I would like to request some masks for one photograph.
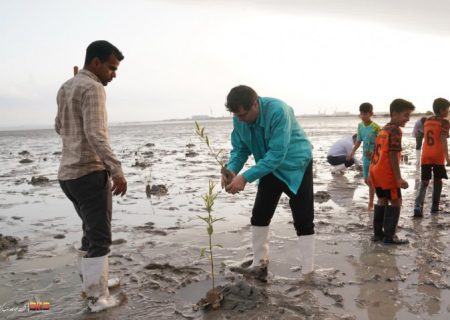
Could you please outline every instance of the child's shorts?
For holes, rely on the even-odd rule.
[[[371,161],[367,159],[364,156],[363,159],[363,176],[366,180],[368,178],[369,174],[369,169]]]
[[[421,180],[423,181],[427,181],[431,180],[432,176],[431,173],[433,170],[433,178],[436,179],[448,179],[446,169],[444,165],[422,165],[421,168]]]
[[[390,200],[394,200],[401,199],[401,189],[399,188],[395,189],[384,189],[377,187],[375,188],[375,192],[378,198],[386,198]]]

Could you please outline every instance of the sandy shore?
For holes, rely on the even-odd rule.
[[[226,219],[215,224],[213,242],[224,246],[215,250],[217,283],[227,288],[222,308],[216,311],[206,310],[194,311],[192,307],[211,288],[209,261],[200,257],[200,251],[207,243],[206,225],[196,216],[205,214],[200,196],[207,191],[208,179],[219,182],[218,167],[197,138],[192,123],[111,128],[112,144],[123,164],[129,181],[129,191],[126,197],[114,199],[113,226],[113,244],[110,259],[112,275],[121,277],[122,285],[112,293],[124,292],[128,300],[120,307],[95,315],[86,312],[80,294],[80,285],[74,248],[79,240],[81,225],[76,213],[60,190],[56,178],[60,144],[57,136],[50,131],[0,133],[0,145],[5,151],[0,156],[0,234],[19,238],[18,244],[5,240],[0,256],[0,318],[79,319],[449,319],[450,312],[448,228],[450,224],[450,213],[431,216],[427,213],[422,220],[412,220],[412,204],[419,175],[414,162],[414,142],[409,133],[414,119],[405,130],[403,147],[409,160],[401,164],[402,171],[410,186],[403,194],[404,201],[399,228],[400,235],[409,239],[410,245],[396,247],[373,243],[369,240],[372,232],[371,213],[366,210],[367,191],[358,172],[351,170],[340,176],[332,176],[326,161],[326,150],[338,137],[353,133],[358,119],[300,120],[314,145],[314,162],[316,202],[316,274],[304,280],[297,268],[297,243],[287,199],[283,196],[271,225],[271,257],[268,283],[262,283],[230,272],[229,267],[251,257],[250,229],[249,220],[256,187],[253,183],[237,196],[231,196],[216,188],[219,193],[213,214]],[[204,123],[216,148],[229,149],[228,138],[231,123],[223,121]],[[50,310],[29,312],[23,310],[30,300],[50,302]],[[148,197],[148,186],[164,185],[168,193]],[[443,192],[442,207],[447,210],[448,186],[446,181]],[[428,210],[431,199],[429,191],[426,202]],[[381,126],[386,119],[375,119]]]

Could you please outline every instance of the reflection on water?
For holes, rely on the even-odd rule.
[[[443,254],[446,247],[441,240],[441,231],[439,227],[438,217],[433,216],[430,221],[425,230],[421,219],[415,219],[414,224],[414,229],[417,234],[424,235],[416,245],[417,254],[415,260],[416,266],[418,273],[417,285],[418,299],[418,305],[429,315],[434,315],[439,314],[441,307],[441,287],[446,286],[442,281],[442,272]]]
[[[355,182],[351,183],[346,175],[342,174],[343,175],[332,175],[332,179],[328,184],[327,189],[330,195],[332,200],[338,205],[345,208],[351,206],[353,202],[353,197],[357,186]]]
[[[381,245],[374,245],[365,240],[361,250],[359,261],[359,265],[356,272],[358,277],[362,282],[358,298],[359,302],[366,308],[368,319],[378,320],[379,319],[391,320],[396,318],[397,311],[402,307],[401,304],[398,282],[403,281],[402,276],[398,268],[394,248],[388,248]]]

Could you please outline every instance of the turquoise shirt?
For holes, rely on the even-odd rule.
[[[239,121],[237,117],[233,116],[233,130],[231,136],[232,148],[227,168],[235,173],[239,173],[250,155],[254,156],[256,164],[241,174],[250,183],[268,174],[272,173],[287,185],[292,192],[296,194],[302,181],[304,174],[312,158],[312,147],[305,133],[298,123],[292,108],[279,99],[259,97],[259,113],[255,123],[250,124]]]
[[[375,141],[378,134],[381,129],[377,123],[372,122],[366,127],[363,122],[358,124],[357,135],[357,141],[363,142],[363,160],[371,161],[371,156],[367,156],[372,154],[374,150],[375,146]]]

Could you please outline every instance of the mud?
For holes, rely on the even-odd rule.
[[[450,221],[448,197],[449,185],[444,181],[441,214],[430,216],[431,189],[427,194],[424,219],[412,219],[412,206],[420,174],[415,164],[414,140],[409,134],[414,120],[404,129],[403,151],[409,160],[401,163],[402,175],[411,187],[401,192],[404,200],[398,230],[398,235],[411,241],[407,246],[388,246],[370,241],[372,233],[372,213],[367,211],[368,192],[359,172],[347,169],[343,175],[333,175],[325,157],[329,146],[340,137],[353,133],[359,120],[355,118],[305,118],[299,120],[313,144],[316,237],[315,272],[310,278],[300,275],[298,244],[287,197],[283,195],[270,225],[270,261],[265,282],[230,270],[246,261],[252,261],[250,220],[257,184],[247,184],[245,190],[234,196],[227,194],[217,186],[213,214],[224,219],[214,225],[213,243],[222,245],[214,248],[214,266],[215,284],[223,296],[219,309],[206,308],[195,311],[192,307],[212,289],[211,263],[207,258],[200,258],[200,251],[209,244],[203,221],[197,217],[205,214],[201,195],[207,191],[208,179],[220,185],[220,168],[206,149],[199,145],[193,123],[174,123],[111,127],[111,144],[123,164],[129,187],[126,197],[114,197],[112,223],[113,243],[110,256],[110,275],[121,279],[121,286],[111,290],[112,294],[125,294],[128,300],[119,307],[94,315],[87,313],[85,303],[80,297],[81,286],[76,253],[82,233],[80,220],[71,204],[60,189],[56,176],[60,158],[60,140],[52,130],[23,131],[0,133],[0,147],[5,151],[0,154],[0,234],[14,236],[18,243],[2,235],[0,244],[6,246],[0,253],[0,302],[2,319],[157,319],[375,319],[379,320],[450,319],[450,251],[448,247]],[[213,148],[229,151],[230,121],[204,122]],[[51,310],[28,313],[20,310],[30,301],[49,301]],[[48,177],[48,183],[36,185],[27,183],[31,177]],[[34,163],[24,166],[18,161],[32,156]],[[184,157],[188,150],[198,153],[196,157]],[[382,126],[388,119],[373,119]],[[146,165],[135,167],[136,161]]]

